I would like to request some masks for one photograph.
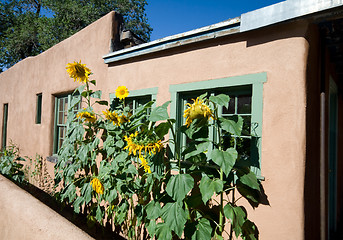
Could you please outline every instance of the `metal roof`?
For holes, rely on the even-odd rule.
[[[331,9],[343,6],[343,0],[288,0],[243,14],[239,17],[208,26],[183,33],[167,37],[146,43],[113,52],[103,56],[104,62],[108,64],[119,61],[164,50],[173,48],[193,43],[207,40],[242,32],[249,31],[275,24],[311,15]]]

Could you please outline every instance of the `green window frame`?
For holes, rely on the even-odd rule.
[[[7,144],[6,146],[7,140],[7,131],[8,115],[8,103],[5,103],[3,106],[3,116],[2,133],[2,145],[1,145],[3,149],[6,148]]]
[[[40,94],[36,94],[36,119],[35,123],[37,124],[41,124],[42,108],[42,93],[38,93]]]
[[[137,108],[141,105],[143,105],[150,101],[155,100],[156,100],[158,89],[157,87],[153,88],[149,88],[136,90],[130,90],[129,92],[129,96],[125,99],[125,103],[128,105],[129,105],[133,112],[134,113]],[[114,99],[116,98],[115,93],[110,93],[109,98],[110,96],[110,101],[113,105],[114,103]]]
[[[263,83],[267,81],[267,74],[263,71],[262,73],[250,74],[244,75],[211,80],[202,81],[175,85],[171,85],[169,89],[171,94],[171,117],[176,119],[177,123],[177,127],[183,125],[184,123],[183,113],[185,105],[188,99],[193,98],[205,92],[212,94],[220,93],[221,92],[230,95],[231,99],[235,99],[235,112],[226,114],[223,112],[219,112],[223,117],[237,114],[237,99],[241,96],[251,95],[251,113],[238,114],[244,117],[249,117],[251,122],[250,130],[251,138],[250,161],[253,166],[252,169],[258,176],[261,176],[261,159],[262,127],[263,95]],[[184,145],[186,141],[183,136],[177,136],[180,141]],[[210,137],[215,139],[215,134],[210,129]]]
[[[72,94],[68,94],[66,95],[56,96],[55,99],[55,110],[54,131],[53,152],[53,154],[57,154],[58,151],[62,145],[63,141],[64,141],[67,129],[67,124],[68,110],[70,107],[71,100],[75,97],[79,98],[79,96],[72,96]],[[79,101],[79,103],[75,106],[73,110],[76,115],[77,111],[81,108],[81,101]]]

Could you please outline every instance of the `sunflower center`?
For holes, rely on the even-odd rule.
[[[192,107],[192,108],[189,114],[189,117],[192,119],[196,119],[203,118],[204,116],[204,112],[205,112],[202,105],[198,104],[193,106]]]
[[[80,75],[85,75],[85,71],[84,68],[78,65],[75,65],[75,69],[77,74]]]

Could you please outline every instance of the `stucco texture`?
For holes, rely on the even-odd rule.
[[[306,71],[308,44],[305,36],[307,27],[306,23],[293,23],[289,24],[234,36],[229,39],[218,39],[208,43],[198,44],[155,55],[149,55],[140,59],[126,60],[110,66],[108,75],[116,78],[116,85],[125,85],[130,89],[136,89],[158,87],[157,103],[159,105],[170,99],[169,85],[200,81],[263,72],[267,72],[267,81],[264,85],[263,92],[263,115],[261,173],[266,179],[262,183],[269,200],[270,206],[259,206],[254,212],[246,203],[250,215],[259,228],[260,234],[260,239],[266,240],[283,239],[304,239],[304,191],[305,155]]]
[[[102,56],[108,53],[110,40],[113,33],[112,20],[115,13],[111,13],[73,36],[36,57],[25,59],[0,75],[0,104],[9,103],[8,128],[8,138],[18,144],[23,154],[33,156],[37,153],[48,157],[52,152],[54,97],[58,93],[69,92],[79,86],[67,76],[65,69],[66,63],[81,60],[95,73],[92,77],[98,81],[95,89],[103,90],[103,98],[108,100],[109,93],[113,93],[118,86],[125,85],[130,90],[158,87],[157,106],[170,99],[169,85],[194,82],[263,72],[267,72],[267,80],[263,88],[263,115],[261,173],[266,179],[262,183],[270,204],[260,206],[254,211],[248,205],[249,215],[259,228],[260,239],[273,240],[304,239],[304,189],[306,126],[306,71],[308,43],[305,37],[308,26],[306,22],[294,22],[206,41],[122,61],[108,65],[104,64]],[[43,93],[42,125],[35,125],[35,104],[37,93]]]

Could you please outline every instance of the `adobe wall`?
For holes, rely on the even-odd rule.
[[[39,55],[34,57],[30,57],[19,62],[9,69],[0,74],[0,98],[1,110],[4,103],[9,103],[8,126],[8,140],[13,140],[19,147],[24,155],[35,156],[36,152],[46,157],[52,154],[54,109],[54,96],[58,94],[72,92],[79,84],[70,79],[65,68],[67,63],[81,60],[86,63],[94,72],[94,78],[101,79],[106,79],[107,67],[103,62],[102,56],[109,51],[113,27],[113,19],[116,13],[112,12],[69,38],[63,41]],[[35,124],[36,108],[36,94],[42,93],[42,124]],[[0,126],[2,126],[2,117],[1,115]]]
[[[263,93],[262,167],[261,172],[265,179],[263,186],[271,206],[261,206],[254,211],[249,207],[249,215],[259,228],[260,239],[268,240],[304,239],[304,189],[306,126],[306,69],[308,49],[308,43],[306,39],[307,22],[294,22],[267,28],[208,41],[119,62],[108,66],[103,61],[102,56],[108,53],[110,40],[112,33],[113,12],[88,27],[36,57],[25,59],[0,75],[0,105],[9,101],[8,132],[8,139],[12,139],[22,149],[22,155],[34,156],[36,152],[46,157],[52,153],[54,103],[54,94],[72,91],[77,85],[68,76],[65,70],[66,63],[81,59],[94,73],[93,78],[97,80],[97,89],[103,90],[103,99],[108,99],[109,93],[113,93],[118,86],[125,85],[131,90],[158,87],[157,104],[159,105],[170,99],[169,85],[229,77],[262,72],[267,72],[267,81],[264,85]],[[43,92],[42,124],[35,125],[35,114],[36,94]]]
[[[108,72],[109,79],[116,79],[115,85],[102,85],[102,89],[107,89],[114,92],[116,86],[125,85],[131,90],[145,88],[158,87],[157,104],[159,105],[170,99],[169,84],[177,84],[236,76],[262,72],[267,72],[267,81],[264,85],[263,92],[262,166],[262,174],[265,178],[263,185],[271,206],[261,206],[254,211],[249,211],[250,216],[260,229],[260,239],[266,240],[283,239],[304,239],[304,194],[306,111],[306,68],[308,52],[308,43],[305,37],[307,29],[307,23],[301,22],[294,22],[287,25],[280,25],[242,34],[233,35],[225,38],[192,45],[123,61],[110,65]]]

